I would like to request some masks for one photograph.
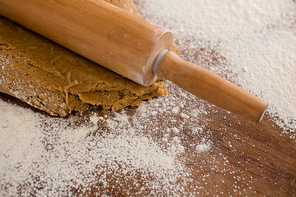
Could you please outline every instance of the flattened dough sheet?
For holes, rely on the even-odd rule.
[[[73,111],[79,111],[86,110],[91,105],[101,105],[104,111],[111,109],[116,111],[128,106],[139,106],[141,100],[148,99],[157,96],[163,96],[167,95],[164,82],[159,80],[149,87],[144,87],[133,82],[111,71],[64,48],[59,45],[44,38],[0,16],[0,91],[15,97],[29,104],[34,107],[47,112],[52,115],[65,117]],[[104,0],[136,14],[140,15],[137,10],[134,4],[131,0]],[[175,45],[174,50],[177,54],[177,46]]]

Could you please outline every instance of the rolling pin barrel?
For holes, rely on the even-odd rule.
[[[53,0],[49,1],[41,0],[0,0],[0,15],[20,24],[69,49],[109,69],[142,85],[148,86],[152,84],[158,77],[171,80],[186,90],[199,97],[227,110],[242,115],[255,122],[259,122],[267,106],[267,103],[239,87],[217,75],[205,69],[193,64],[183,61],[171,52],[173,41],[173,37],[172,33],[157,25],[153,24],[142,18],[101,0]]]
[[[130,13],[127,11],[101,0],[55,0],[51,1],[29,0],[0,0],[0,15],[20,24],[29,29],[93,61],[109,69],[142,85],[149,86],[157,79],[156,75],[151,71],[153,62],[158,53],[163,49],[171,50],[173,42],[173,37],[172,33],[159,26],[149,22],[141,17]]]

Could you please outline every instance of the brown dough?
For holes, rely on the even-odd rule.
[[[149,87],[144,87],[133,82],[78,55],[18,25],[0,16],[0,91],[15,97],[37,108],[45,111],[52,115],[64,117],[72,112],[73,110],[78,111],[86,110],[90,105],[101,105],[104,111],[111,109],[116,111],[128,106],[139,106],[141,100],[150,99],[155,96],[163,96],[167,95],[164,82],[159,80]],[[131,0],[104,0],[136,14],[140,15]],[[177,48],[176,44],[174,48],[177,54]]]

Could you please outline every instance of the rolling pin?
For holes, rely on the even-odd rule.
[[[256,122],[260,121],[268,104],[264,101],[227,80],[201,67],[185,61],[181,59],[171,51],[173,43],[173,36],[171,32],[163,28],[129,12],[101,0],[0,0],[0,15],[5,17],[73,51],[111,70],[144,86],[149,86],[158,78],[167,79],[177,84],[182,88],[198,97],[226,110],[241,115],[250,120]]]

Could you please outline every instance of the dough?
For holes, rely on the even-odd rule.
[[[116,111],[128,106],[139,106],[141,100],[148,99],[157,96],[163,96],[167,95],[164,82],[159,80],[149,87],[144,87],[133,82],[119,75],[56,44],[0,16],[0,91],[15,97],[29,104],[34,107],[45,111],[54,116],[65,116],[71,113],[73,110],[78,111],[86,110],[91,105],[101,105],[104,111],[111,109]],[[135,14],[139,14],[131,0],[105,0],[108,2],[128,10]],[[176,44],[174,50],[177,52]]]

